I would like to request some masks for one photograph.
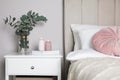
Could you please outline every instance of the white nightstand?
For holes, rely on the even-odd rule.
[[[6,55],[5,58],[5,80],[9,80],[9,76],[24,75],[31,75],[35,76],[33,75],[40,76],[57,76],[57,79],[60,80],[61,80],[61,60],[62,56],[59,53],[59,51],[49,51],[51,52],[46,52],[42,53],[35,55],[37,54],[29,55]]]

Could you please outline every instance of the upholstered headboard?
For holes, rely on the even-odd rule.
[[[70,28],[70,24],[86,24],[107,25],[120,25],[120,0],[64,0],[64,22],[65,20],[64,25],[64,31],[65,47],[65,53],[67,53],[71,51],[72,49],[73,51],[73,38],[72,33]]]

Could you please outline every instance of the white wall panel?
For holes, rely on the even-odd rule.
[[[72,38],[72,34],[70,29],[69,26],[70,28],[70,24],[80,24],[81,22],[81,18],[82,20],[81,15],[81,0],[65,0],[65,27],[66,25],[65,30],[66,34],[65,35],[65,44],[70,44],[68,45],[65,45],[65,47],[69,47],[65,49],[67,49],[66,52],[67,50],[66,54],[67,53],[74,47],[70,46],[69,45],[74,45],[73,44],[72,41],[73,43],[73,39],[71,39]],[[71,40],[67,39],[67,37],[70,37],[70,39]],[[71,34],[69,34],[70,32]]]
[[[81,0],[65,0],[65,4],[66,2],[67,4],[65,7],[65,14],[66,18],[65,19],[66,23],[81,23]],[[71,3],[72,3],[72,4],[71,5]]]
[[[115,12],[116,10],[115,14],[116,12],[115,20],[116,18],[115,22],[116,20],[116,25],[119,25],[120,27],[120,0],[116,0],[116,4],[115,8],[116,6]]]
[[[115,0],[99,0],[99,9],[98,7],[99,11],[99,17],[98,15],[99,19],[99,25],[114,25],[115,23],[115,10],[114,12],[115,8],[115,4],[114,6],[115,2],[114,4]]]
[[[98,10],[98,0],[82,0],[82,23],[85,24],[97,24],[97,16],[98,12],[97,14]]]

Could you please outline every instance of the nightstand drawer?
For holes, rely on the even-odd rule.
[[[60,64],[60,59],[58,58],[21,58],[23,59],[19,58],[11,58],[13,59],[8,59],[7,62],[7,66],[9,66],[8,69],[8,71],[7,71],[9,75],[27,75],[25,74],[30,75],[45,75],[43,74],[48,75],[57,75],[59,71],[59,69],[61,66],[60,67],[61,62]]]

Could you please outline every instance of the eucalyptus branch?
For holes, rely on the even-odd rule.
[[[43,16],[39,16],[39,14],[34,12],[31,11],[33,10],[29,11],[28,10],[27,14],[22,15],[20,18],[21,19],[17,21],[15,17],[10,16],[5,18],[6,19],[3,19],[6,25],[7,24],[11,26],[11,27],[16,28],[17,31],[16,32],[17,35],[22,35],[26,34],[30,35],[27,33],[31,33],[30,32],[37,23],[38,22],[40,21],[45,22],[47,21],[47,18]],[[26,32],[21,32],[24,31]]]
[[[16,18],[11,16],[7,17],[4,19],[3,19],[5,23],[6,24],[7,24],[17,30],[15,31],[16,35],[23,36],[25,36],[27,39],[27,36],[31,33],[29,32],[33,30],[33,26],[34,28],[38,21],[39,23],[39,21],[46,22],[47,20],[47,18],[43,16],[39,16],[39,14],[34,12],[31,11],[33,10],[29,11],[28,10],[27,14],[22,15],[19,20],[16,20]],[[20,45],[19,43],[20,47],[24,48],[28,48],[30,46],[26,45],[28,44],[28,41],[23,39],[20,40],[21,44]]]

